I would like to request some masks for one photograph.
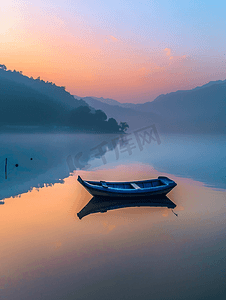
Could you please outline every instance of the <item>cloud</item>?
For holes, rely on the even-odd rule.
[[[110,36],[111,40],[115,42],[119,41],[118,40],[117,38],[111,35]]]
[[[165,66],[161,66],[154,63],[153,63],[151,64],[150,64],[146,67],[142,67],[138,69],[137,70],[137,75],[142,79],[147,80],[153,78],[153,76],[159,76],[166,71],[166,67]]]
[[[181,55],[183,56],[170,56],[169,60],[170,58],[170,60],[175,59],[178,61],[178,60],[182,60],[188,57],[185,55]]]
[[[113,42],[118,42],[119,40],[119,39],[111,35],[109,35],[105,40],[106,43]]]
[[[175,64],[176,63],[180,63],[188,57],[185,55],[181,55],[183,56],[170,56],[169,58],[170,60],[169,65]]]
[[[166,67],[164,66],[160,66],[156,65],[153,69],[154,72],[161,72],[166,70]]]
[[[172,56],[172,49],[170,48],[165,48],[164,50],[166,55],[168,56],[170,61],[171,61],[170,64],[172,64],[172,62],[176,62],[181,61],[186,58],[188,57],[186,55],[178,56]]]
[[[168,56],[172,56],[171,55],[172,50],[169,48],[165,48],[164,51],[166,51],[166,55]]]
[[[172,49],[170,48],[165,48],[164,50],[166,55],[170,58],[168,59],[172,61],[180,61],[186,58],[186,55],[178,56],[172,56]]]
[[[149,68],[148,70],[146,67],[142,67],[138,69],[138,72],[141,74],[145,74],[149,72]]]

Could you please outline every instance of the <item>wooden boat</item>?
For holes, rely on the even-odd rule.
[[[165,195],[171,191],[177,184],[172,180],[164,176],[160,176],[156,179],[145,180],[141,181],[123,182],[116,182],[94,181],[87,181],[83,180],[79,175],[77,179],[85,188],[88,192],[94,196],[113,197],[117,197],[121,198],[124,197],[128,198],[133,197],[147,197],[155,195]]]

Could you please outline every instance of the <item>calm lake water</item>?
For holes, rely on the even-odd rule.
[[[0,199],[4,199],[5,204],[0,204],[0,241],[0,299],[64,299],[92,299],[143,299],[147,300],[178,299],[226,299],[225,271],[226,227],[225,219],[226,207],[226,149],[225,136],[149,135],[144,131],[138,136],[134,134],[120,138],[116,135],[54,134],[32,134],[1,134],[0,171]],[[154,178],[162,174],[176,181],[178,185],[167,196],[177,205],[173,211],[165,207],[135,207],[110,210],[105,213],[90,214],[80,220],[76,214],[93,198],[77,181],[78,174],[84,179],[103,180],[134,180]],[[5,160],[7,156],[7,179],[5,179]]]

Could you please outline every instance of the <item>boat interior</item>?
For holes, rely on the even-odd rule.
[[[154,187],[166,185],[163,183],[158,179],[153,179],[153,180],[141,182],[130,182],[132,183],[126,182],[128,183],[122,182],[123,183],[117,182],[117,183],[101,181],[99,182],[95,182],[89,181],[87,182],[93,185],[100,186],[107,188],[110,187],[110,188],[127,189],[140,189]]]

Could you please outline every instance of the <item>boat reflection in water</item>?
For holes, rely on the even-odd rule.
[[[86,206],[78,213],[77,214],[78,218],[81,219],[86,216],[90,214],[97,213],[103,213],[108,211],[109,210],[113,210],[122,208],[133,207],[167,207],[171,209],[173,209],[177,206],[166,196],[156,196],[145,198],[141,198],[137,197],[136,199],[126,198],[125,197],[120,199],[121,198],[105,197],[97,196],[92,198]]]

